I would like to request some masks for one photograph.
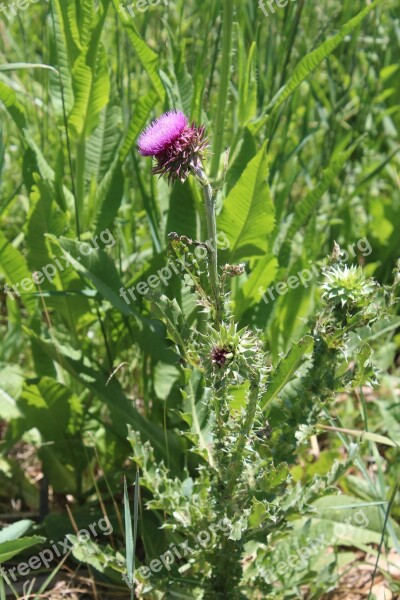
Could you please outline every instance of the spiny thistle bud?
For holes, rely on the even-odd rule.
[[[138,151],[144,156],[152,156],[156,159],[157,163],[153,170],[153,174],[167,175],[169,182],[179,179],[181,183],[185,181],[190,173],[201,168],[208,143],[204,136],[205,132],[205,126],[197,127],[193,122],[191,126],[183,112],[171,111],[164,114],[153,122],[140,136],[138,142]]]
[[[336,305],[340,304],[342,307],[346,306],[356,306],[362,305],[365,301],[376,289],[376,284],[372,281],[366,278],[363,271],[360,267],[353,266],[349,268],[347,266],[334,266],[329,268],[324,271],[325,280],[321,287],[323,291],[322,297],[325,302]]]
[[[219,372],[225,378],[232,380],[232,383],[254,378],[255,374],[260,379],[260,372],[264,370],[266,365],[265,357],[258,338],[252,332],[245,328],[238,331],[237,327],[232,318],[227,321],[222,322],[217,330],[211,325],[208,326],[206,334],[201,335],[203,343],[201,347],[201,357],[204,368],[206,372],[211,373]]]

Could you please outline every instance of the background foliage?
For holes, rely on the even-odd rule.
[[[117,0],[53,0],[20,10],[11,20],[2,15],[0,85],[1,114],[0,137],[0,322],[2,341],[0,348],[0,503],[6,524],[26,516],[34,520],[13,533],[21,549],[72,533],[71,514],[78,528],[108,513],[115,533],[81,556],[78,545],[72,554],[89,569],[93,585],[103,593],[128,593],[122,579],[124,546],[122,520],[123,476],[134,483],[128,425],[154,448],[153,466],[163,461],[173,477],[193,482],[200,458],[189,451],[195,434],[205,435],[201,381],[190,381],[159,318],[143,295],[128,304],[120,297],[120,288],[135,286],[166,265],[170,231],[199,240],[205,237],[202,197],[193,180],[172,187],[151,176],[150,160],[141,158],[134,149],[137,136],[152,118],[173,106],[206,127],[210,142],[209,171],[218,200],[218,226],[229,238],[231,250],[220,253],[220,262],[246,262],[246,273],[232,282],[232,311],[240,325],[259,328],[273,369],[285,354],[292,352],[275,390],[286,403],[297,394],[296,382],[310,355],[296,349],[322,304],[320,277],[265,304],[259,292],[327,258],[337,241],[344,250],[366,237],[372,252],[357,252],[348,264],[359,264],[382,285],[392,284],[400,231],[399,152],[400,103],[399,72],[400,8],[394,0],[366,6],[360,0],[325,0],[316,4],[298,0],[265,17],[255,1],[169,0],[125,20]],[[355,530],[351,545],[338,541],[333,552],[316,557],[293,581],[282,576],[283,598],[318,598],[339,587],[339,568],[377,556],[390,498],[392,514],[384,549],[399,548],[399,511],[397,446],[400,436],[398,393],[398,318],[393,309],[391,317],[356,333],[371,347],[371,368],[378,379],[374,392],[364,386],[336,390],[332,409],[326,416],[328,426],[344,428],[344,432],[321,432],[311,448],[305,444],[276,478],[291,474],[302,487],[330,473],[335,460],[347,458],[350,444],[356,441],[359,453],[341,472],[340,486],[349,505],[363,504],[371,529]],[[174,537],[159,506],[144,509],[154,491],[143,484],[136,555],[141,565],[165,552]],[[79,244],[108,229],[116,244],[99,243],[101,249],[57,272],[54,280],[12,299],[3,288],[18,283],[62,255],[79,257]],[[267,568],[308,536],[322,530],[330,540],[331,520],[345,521],[345,508],[328,519],[322,507],[315,518],[298,518],[291,532],[275,540],[273,558],[261,549],[257,568]],[[164,290],[168,299],[176,299],[189,326],[205,327],[192,297],[177,275]],[[196,597],[175,581],[165,583],[163,573],[141,598]],[[400,586],[387,563],[380,568],[394,595]],[[384,438],[354,436],[365,429]],[[330,507],[337,499],[332,496],[319,501]],[[4,554],[0,536],[0,560],[12,560]],[[44,502],[49,486],[51,506]],[[299,410],[296,426],[304,424]],[[350,348],[347,362],[356,359]]]

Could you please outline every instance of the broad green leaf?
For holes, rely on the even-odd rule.
[[[227,195],[237,182],[243,173],[251,159],[255,157],[257,153],[257,148],[256,141],[254,137],[247,126],[246,126],[241,134],[241,138],[235,153],[231,158],[231,162],[226,175],[226,181]]]
[[[5,562],[9,560],[13,557],[17,555],[21,552],[31,547],[44,542],[46,538],[37,536],[32,536],[30,537],[26,537],[11,541],[7,541],[0,544],[0,564]]]
[[[256,262],[247,280],[243,284],[238,286],[237,292],[235,296],[235,313],[238,319],[252,306],[259,303],[261,300],[262,296],[270,285],[275,279],[278,267],[278,262],[276,257],[267,254]]]
[[[2,419],[9,421],[20,416],[20,412],[16,402],[14,398],[5,390],[0,386],[0,415]]]
[[[53,256],[46,242],[45,234],[50,233],[58,236],[65,232],[67,225],[67,221],[65,215],[53,201],[53,191],[48,183],[37,177],[37,181],[32,189],[30,196],[30,209],[25,227],[27,247],[28,247],[27,260],[29,267],[32,271],[38,270],[42,267],[53,261]],[[46,290],[48,282],[45,281],[42,285]]]
[[[76,136],[82,141],[86,135],[90,134],[97,125],[100,112],[108,104],[110,92],[110,79],[107,60],[107,54],[104,46],[100,40],[110,0],[105,0],[102,4],[102,9],[99,13],[99,18],[94,28],[90,31],[91,13],[90,0],[85,1],[83,18],[88,21],[84,25],[85,31],[84,36],[89,40],[74,62],[72,73],[72,82],[75,98],[75,103],[69,115],[69,123]]]
[[[73,77],[73,86],[75,98],[74,106],[69,117],[69,123],[78,137],[87,133],[91,133],[98,123],[99,114],[109,101],[110,85],[110,81],[108,72],[106,51],[101,44],[98,49],[96,45],[97,40],[95,36],[91,46],[77,58],[72,71]]]
[[[167,25],[168,43],[166,46],[167,58],[167,67],[166,72],[160,70],[160,76],[162,80],[168,96],[168,103],[172,106],[188,115],[191,115],[191,104],[193,96],[193,82],[192,77],[188,70],[185,60],[186,55],[185,48],[185,38],[180,38],[179,46],[171,30]]]
[[[97,210],[95,226],[95,231],[103,231],[112,226],[117,215],[123,197],[124,187],[124,176],[122,168],[122,164],[116,156],[112,164],[105,174],[97,188],[94,203]]]
[[[135,106],[134,113],[121,144],[120,148],[113,161],[105,173],[96,191],[94,202],[97,212],[95,229],[99,231],[103,230],[112,225],[118,211],[123,196],[124,186],[124,178],[122,169],[122,165],[126,160],[133,145],[141,131],[148,123],[150,113],[157,99],[157,95],[152,89],[149,93],[139,99]],[[93,159],[93,153],[91,153],[89,158]]]
[[[325,496],[315,501],[313,505],[317,510],[317,515],[312,516],[312,525],[316,532],[322,528],[326,527],[325,531],[330,534],[326,536],[332,543],[352,545],[359,547],[370,543],[379,544],[381,536],[384,518],[379,503],[370,503],[360,502],[358,498],[342,494],[339,496]],[[400,527],[390,518],[392,524],[397,532],[400,533]]]
[[[81,283],[75,272],[62,257],[61,253],[52,248],[46,234],[61,235],[68,229],[66,216],[60,209],[53,200],[53,191],[49,182],[35,176],[35,183],[30,196],[30,209],[26,226],[26,240],[28,249],[27,260],[30,270],[42,274],[43,280],[39,286],[35,286],[33,292],[38,293],[49,291],[67,292],[70,288],[76,289]],[[48,309],[54,309],[61,315],[73,330],[75,326],[75,320],[88,309],[88,301],[77,295],[72,296],[65,294],[52,295],[46,302]],[[45,362],[42,354],[35,347],[34,352],[35,365],[40,368],[38,374],[52,375],[52,367]],[[31,327],[40,332],[39,324],[35,325]]]
[[[162,400],[166,400],[171,392],[174,386],[180,377],[181,373],[179,369],[174,365],[158,362],[155,367],[154,372],[154,391],[157,397]]]
[[[75,102],[69,117],[69,125],[74,131],[77,137],[81,136],[85,127],[85,122],[87,114],[93,82],[93,73],[90,67],[87,63],[86,55],[82,53],[77,59],[72,70],[72,77]]]
[[[79,7],[79,17],[77,13],[77,6],[75,2],[67,2],[66,10],[67,14],[69,30],[76,46],[81,50],[88,44],[90,37],[91,30],[95,22],[95,14],[93,0],[82,0]]]
[[[74,95],[72,87],[72,80],[70,68],[70,56],[72,58],[72,49],[68,47],[68,36],[61,4],[61,0],[52,0],[51,9],[52,26],[51,30],[54,37],[54,59],[60,75],[50,77],[51,88],[52,92],[51,96],[58,115],[63,117],[64,107],[66,115],[68,115],[74,103]]]
[[[94,76],[90,99],[87,110],[87,125],[86,130],[91,133],[96,126],[97,126],[100,113],[108,104],[110,97],[111,82],[108,68],[107,53],[105,46],[103,44],[99,44],[97,52],[92,58],[94,66],[93,70]],[[93,55],[95,51],[91,49]]]
[[[29,270],[26,260],[19,250],[12,245],[7,239],[1,231],[0,233],[0,270],[4,275],[8,284],[13,285],[16,294],[20,296],[27,309],[31,314],[35,311],[36,303],[36,299],[32,296],[32,292],[24,291],[22,284],[27,290],[30,286],[34,290],[34,284],[32,280],[32,274]]]
[[[17,539],[24,535],[31,527],[35,523],[32,521],[27,519],[23,519],[8,526],[4,528],[0,531],[0,544],[8,541],[12,541]]]
[[[79,243],[77,241],[61,237],[57,239],[53,236],[49,235],[48,237],[63,250],[76,271],[80,275],[85,279],[91,281],[100,294],[124,315],[138,315],[138,312],[131,303],[129,306],[118,294],[122,286],[119,276],[114,263],[110,257],[101,249],[94,251],[87,256],[80,250],[84,249],[84,242]]]
[[[78,490],[77,483],[77,472],[81,478],[82,474],[82,470],[81,466],[68,464],[59,453],[55,452],[51,445],[49,446],[43,445],[38,451],[38,456],[42,463],[43,467],[43,471],[49,481],[51,481],[53,487],[56,493],[63,494],[77,494]]]
[[[20,401],[19,405],[26,419],[25,429],[33,427],[37,428],[40,432],[44,441],[49,442],[54,442],[55,446],[65,444],[69,435],[74,434],[74,425],[77,421],[78,417],[82,416],[83,408],[77,396],[70,392],[68,388],[55,380],[48,377],[42,377],[36,385],[26,385],[21,395]]]
[[[24,378],[22,370],[16,365],[4,365],[0,363],[0,418],[5,419],[9,421],[20,416],[20,412],[17,401],[20,396],[22,389]]]
[[[115,104],[109,104],[100,114],[99,119],[99,123],[88,140],[86,146],[85,176],[88,181],[92,180],[99,182],[107,173],[113,161],[120,136],[119,128],[121,117],[121,112],[119,107]]]
[[[159,321],[142,316],[135,305],[135,301],[125,293],[129,303],[124,300],[121,294],[121,290],[125,289],[119,277],[114,261],[108,256],[104,250],[98,249],[86,256],[80,250],[85,243],[61,237],[57,239],[50,235],[46,236],[64,251],[64,256],[68,258],[71,265],[84,281],[90,281],[99,294],[124,316],[133,318],[136,338],[143,351],[159,360],[169,363],[175,362],[176,357],[168,347],[165,337],[164,326]]]
[[[294,345],[288,353],[279,363],[274,369],[266,393],[262,396],[261,407],[263,411],[280,392],[283,388],[295,375],[296,371],[304,360],[304,356],[311,351],[313,344],[313,339],[311,336],[307,335]]]
[[[170,197],[170,201],[166,229],[167,236],[170,232],[175,232],[179,235],[185,235],[193,239],[197,239],[197,218],[196,203],[189,180],[182,184],[178,182],[174,185]]]
[[[74,197],[69,189],[63,185],[61,181],[56,181],[56,174],[53,168],[49,164],[45,158],[41,150],[28,130],[24,130],[24,137],[29,147],[35,156],[36,164],[35,170],[39,173],[41,177],[54,187],[54,194],[58,204],[62,207],[66,201],[68,210],[73,214],[74,208]],[[62,197],[57,198],[57,194],[62,194]],[[63,188],[59,193],[58,187]]]
[[[11,117],[19,129],[22,130],[27,127],[26,116],[24,108],[18,101],[16,95],[15,91],[4,82],[0,80],[0,100],[5,106]]]
[[[79,352],[42,340],[32,331],[28,331],[29,335],[34,338],[50,356],[87,389],[104,401],[108,408],[112,425],[112,432],[119,437],[122,443],[127,437],[127,428],[129,424],[143,435],[144,439],[149,440],[159,456],[166,458],[166,437],[161,428],[147,420],[136,408],[133,401],[128,400],[116,378],[114,377],[110,379],[102,372],[93,368],[89,360]],[[170,463],[175,469],[179,466],[180,454],[177,439],[167,434],[170,457]]]
[[[218,219],[218,228],[226,233],[230,243],[230,261],[235,262],[242,259],[264,254],[268,248],[268,234],[272,231],[274,224],[274,207],[269,187],[267,182],[268,170],[266,154],[266,144],[264,144],[259,152],[250,162],[237,183],[230,192],[224,203],[223,209]]]

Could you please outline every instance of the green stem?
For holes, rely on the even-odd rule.
[[[242,428],[241,428],[234,453],[233,461],[230,468],[225,493],[226,498],[230,498],[233,494],[237,482],[241,474],[242,468],[242,460],[245,446],[252,428],[257,410],[259,395],[259,389],[258,385],[252,384],[249,393],[247,407],[245,417]]]
[[[211,167],[211,176],[213,179],[217,177],[219,168],[220,158],[222,150],[223,141],[224,125],[228,95],[231,63],[232,40],[234,0],[223,0],[223,14],[222,43],[223,45],[221,63],[221,74],[219,88],[219,95],[215,121],[214,132],[213,157]]]

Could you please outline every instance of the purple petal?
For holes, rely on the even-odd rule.
[[[188,122],[186,116],[181,112],[171,111],[164,114],[153,122],[140,136],[138,142],[138,151],[144,156],[155,156],[165,151],[171,143],[175,142],[180,136],[187,126]]]

